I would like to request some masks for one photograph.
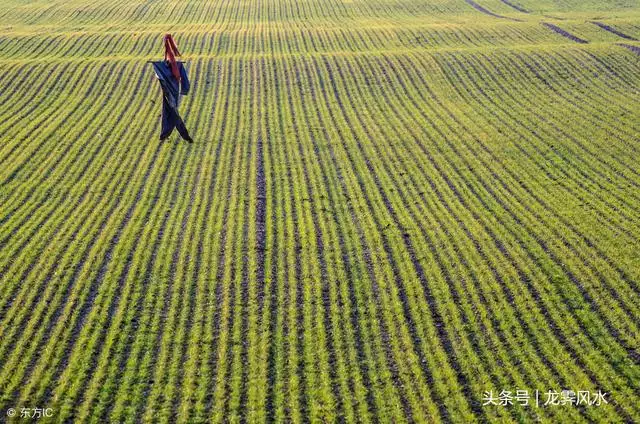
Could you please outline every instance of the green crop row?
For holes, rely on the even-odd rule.
[[[630,2],[597,2],[508,0],[352,1],[72,1],[50,4],[9,0],[0,13],[0,58],[0,314],[0,411],[24,407],[53,407],[55,422],[633,422],[640,419],[640,253],[640,171],[638,69],[639,10]],[[161,57],[160,34],[172,31],[185,58],[193,88],[179,108],[196,143],[158,140],[162,95],[147,59]],[[607,391],[609,403],[598,406],[483,406],[485,391]],[[628,38],[592,23],[604,23]]]

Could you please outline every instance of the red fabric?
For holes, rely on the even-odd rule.
[[[164,43],[165,51],[165,61],[169,61],[172,71],[172,73],[176,79],[180,82],[181,80],[179,69],[177,65],[176,57],[182,56],[179,52],[174,40],[170,34],[166,34],[163,39]]]

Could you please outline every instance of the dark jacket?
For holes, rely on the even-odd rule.
[[[178,62],[181,79],[180,83],[173,75],[171,69],[167,62],[164,61],[152,62],[155,73],[159,80],[163,93],[162,124],[160,139],[163,140],[169,137],[175,127],[184,139],[191,142],[192,140],[178,112],[178,108],[180,101],[180,96],[189,93],[190,85],[187,74],[182,62]]]

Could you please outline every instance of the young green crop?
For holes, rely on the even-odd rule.
[[[632,422],[640,420],[640,323],[640,202],[638,61],[640,8],[631,1],[425,0],[182,1],[70,1],[53,4],[8,0],[0,15],[0,202],[0,411],[52,407],[54,421],[103,422]],[[161,94],[148,61],[162,57],[161,35],[171,31],[184,55],[193,88],[180,107],[195,144],[158,140]],[[540,405],[483,405],[486,391],[538,391],[543,403],[547,390],[607,391],[607,405]]]

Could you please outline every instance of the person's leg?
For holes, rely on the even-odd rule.
[[[167,100],[163,96],[162,119],[162,127],[161,131],[160,140],[162,141],[168,138],[173,131],[176,125],[176,121],[174,117],[175,114],[169,104]]]
[[[176,127],[179,133],[183,139],[189,142],[193,142],[193,140],[190,136],[183,121],[181,117],[176,113],[176,117],[177,121],[176,123]]]
[[[189,134],[183,121],[178,112],[177,107],[175,108],[170,105],[170,103],[167,103],[167,115],[171,125],[171,129],[176,128],[183,139],[189,142],[193,142],[193,141]]]

